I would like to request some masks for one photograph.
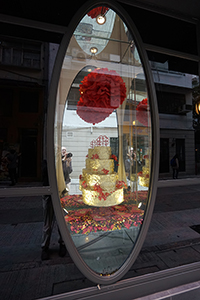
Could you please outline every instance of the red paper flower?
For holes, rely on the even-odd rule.
[[[92,159],[99,159],[99,158],[98,154],[93,154],[91,158]]]
[[[106,174],[106,176],[109,172],[109,170],[108,170],[104,168],[104,169],[101,170],[105,173],[103,174]]]
[[[94,186],[94,191],[96,191],[101,194],[102,193],[102,189],[99,184],[96,183]]]
[[[148,117],[147,113],[148,107],[148,101],[146,97],[145,99],[144,99],[137,105],[136,110],[136,116],[137,120],[145,126],[148,126]]]
[[[84,77],[83,81],[81,82],[79,91],[81,95],[80,99],[77,105],[77,114],[86,122],[95,124],[101,122],[106,118],[116,109],[122,104],[126,96],[126,87],[124,82],[122,78],[118,75],[116,71],[112,70],[109,71],[107,68],[102,68],[100,69],[96,69]]]
[[[143,172],[141,171],[138,173],[136,174],[139,176],[143,176]]]
[[[118,161],[117,156],[116,156],[112,154],[111,157],[112,158],[117,162]]]
[[[108,8],[106,7],[98,7],[91,10],[91,11],[86,14],[92,18],[92,19],[97,17],[99,15],[104,15],[108,10]]]
[[[82,184],[83,188],[87,188],[87,184],[86,181],[83,181]]]
[[[118,189],[123,188],[127,188],[127,186],[124,181],[118,181],[116,184],[116,188]]]

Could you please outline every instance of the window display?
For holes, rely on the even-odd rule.
[[[72,243],[79,258],[95,276],[109,277],[118,272],[123,265],[129,260],[137,243],[148,206],[152,168],[152,137],[150,95],[144,66],[140,57],[136,43],[129,28],[119,15],[109,7],[98,6],[86,13],[77,26],[66,48],[66,52],[64,56],[57,89],[54,134],[55,163],[58,192],[66,226],[66,230],[70,235]]]

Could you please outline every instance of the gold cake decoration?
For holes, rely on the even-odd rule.
[[[150,169],[149,156],[147,155],[144,156],[145,162],[145,166],[143,166],[142,171],[138,173],[139,181],[139,185],[146,187],[149,187],[149,177]]]
[[[88,205],[92,206],[103,207],[111,206],[121,204],[124,200],[124,195],[123,190],[126,186],[124,182],[118,180],[118,174],[114,170],[114,160],[117,160],[116,156],[111,154],[111,146],[104,146],[100,145],[90,149],[88,149],[88,154],[86,160],[86,168],[82,170],[82,174],[79,178],[79,188],[82,192],[83,202]]]

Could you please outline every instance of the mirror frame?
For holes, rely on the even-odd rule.
[[[68,251],[72,259],[80,271],[90,280],[97,284],[111,284],[121,279],[127,272],[133,264],[137,257],[142,247],[149,227],[153,211],[156,196],[159,167],[159,143],[160,139],[159,132],[159,119],[156,95],[154,83],[148,58],[139,34],[131,18],[125,10],[117,3],[111,0],[102,1],[96,0],[90,0],[77,10],[77,12],[72,18],[60,45],[55,62],[49,91],[47,126],[47,161],[48,165],[49,181],[51,189],[51,193],[55,214],[59,228]],[[73,242],[64,220],[62,207],[59,205],[60,201],[57,184],[56,171],[55,161],[54,144],[54,127],[57,89],[64,57],[74,31],[77,26],[86,13],[98,5],[101,6],[107,6],[116,12],[130,30],[139,53],[145,75],[150,107],[151,119],[152,147],[151,173],[148,194],[148,200],[146,209],[144,215],[144,220],[139,233],[135,246],[129,256],[121,267],[115,273],[108,276],[101,276],[88,267],[79,254]]]

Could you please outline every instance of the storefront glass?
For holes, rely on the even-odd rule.
[[[124,22],[113,10],[106,7],[96,7],[85,15],[76,28],[72,36],[63,61],[57,92],[54,132],[55,158],[58,191],[65,221],[74,244],[84,262],[96,273],[103,276],[111,275],[117,271],[130,256],[136,244],[142,225],[148,201],[149,188],[151,175],[152,135],[149,98],[144,68],[134,40],[130,31]]]
[[[0,143],[0,189],[8,188],[29,186],[41,186],[42,175],[41,174],[41,165],[43,153],[43,145],[45,121],[45,97],[46,99],[44,80],[45,73],[44,71],[46,59],[46,50],[44,43],[5,37],[1,37],[0,58],[0,63],[2,67],[0,74]]]

